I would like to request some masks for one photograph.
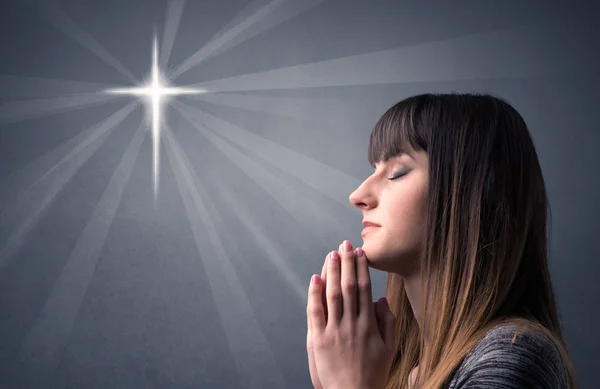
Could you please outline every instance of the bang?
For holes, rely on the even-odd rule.
[[[409,98],[401,101],[393,106],[385,112],[376,124],[372,131],[369,141],[368,156],[369,163],[374,167],[375,163],[388,160],[405,152],[410,153],[410,150],[419,151],[427,151],[428,137],[427,130],[431,127],[427,121],[424,112],[424,106],[427,102],[427,95],[422,95]]]

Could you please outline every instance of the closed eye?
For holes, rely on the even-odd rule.
[[[390,180],[395,180],[404,176],[407,174],[408,174],[409,171],[402,171],[395,174],[391,177],[387,178]]]

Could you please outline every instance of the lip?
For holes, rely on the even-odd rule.
[[[372,232],[376,229],[380,227],[381,226],[373,225],[368,225],[362,230],[361,235],[362,236],[364,236],[371,232]]]
[[[363,221],[363,225],[366,227],[371,227],[369,226],[375,227],[379,227],[381,226],[377,224],[369,221],[364,220],[366,221]]]

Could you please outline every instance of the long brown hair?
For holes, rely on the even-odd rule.
[[[397,328],[398,338],[397,351],[388,380],[387,389],[406,388],[411,370],[418,364],[419,387],[424,389],[444,387],[464,357],[490,328],[505,321],[519,324],[520,328],[541,330],[553,339],[561,354],[566,367],[569,388],[576,388],[575,374],[569,359],[557,311],[547,260],[547,217],[549,209],[544,181],[535,148],[524,120],[514,108],[502,99],[489,95],[453,94],[423,94],[402,100],[385,112],[371,133],[368,158],[371,164],[391,158],[409,147],[417,151],[425,151],[429,160],[429,186],[427,204],[427,225],[420,264],[423,301],[421,327],[415,319],[400,275],[389,273],[386,294],[390,307],[398,321]]]

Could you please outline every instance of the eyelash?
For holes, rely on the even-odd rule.
[[[398,173],[397,173],[391,177],[388,178],[388,180],[395,180],[402,177],[408,173],[409,172],[400,172]]]

